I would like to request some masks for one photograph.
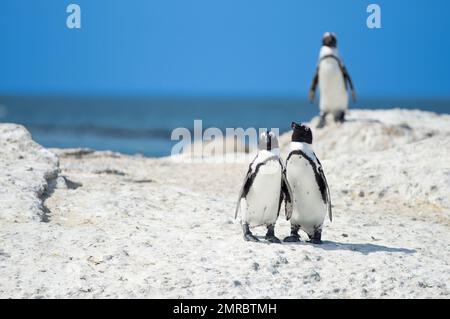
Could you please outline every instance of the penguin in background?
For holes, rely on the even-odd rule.
[[[265,238],[268,242],[275,243],[282,243],[275,235],[275,224],[277,220],[283,199],[285,199],[287,207],[291,201],[292,193],[285,176],[284,167],[280,158],[280,154],[277,137],[274,132],[268,131],[261,134],[258,149],[258,154],[249,166],[243,185],[240,191],[235,214],[236,219],[240,210],[242,214],[242,225],[244,238],[246,241],[259,242],[258,238],[252,234],[250,227],[267,226],[267,231]]]
[[[322,41],[322,45],[319,56],[319,61],[311,85],[309,92],[309,99],[311,103],[314,102],[317,85],[319,86],[320,96],[319,109],[320,107],[320,120],[316,128],[323,128],[326,124],[326,118],[328,114],[332,114],[335,122],[341,123],[345,121],[345,115],[348,108],[349,98],[347,93],[349,87],[351,91],[353,101],[356,102],[356,93],[350,76],[344,64],[339,55],[337,47],[337,39],[335,34],[330,32],[326,32],[323,37]]]
[[[317,244],[321,244],[322,226],[327,214],[332,221],[332,210],[330,193],[327,181],[321,164],[314,152],[312,148],[313,137],[310,127],[293,122],[291,125],[293,130],[289,151],[285,164],[286,178],[292,190],[291,205],[286,205],[291,211],[285,215],[290,216],[291,230],[291,234],[283,240],[286,242],[300,242],[300,237],[298,233],[300,228],[308,234],[311,243]]]

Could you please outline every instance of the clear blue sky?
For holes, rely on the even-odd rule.
[[[355,83],[360,97],[450,97],[450,1],[444,0],[340,0],[301,1],[296,0],[33,0],[0,0],[0,94],[74,94],[119,95],[268,96],[305,97],[315,67],[322,34],[326,31],[337,32],[341,52]],[[69,30],[66,26],[66,6],[70,3],[80,4],[82,11],[82,30]],[[371,3],[378,3],[382,9],[382,30],[371,30],[366,27],[366,6]]]

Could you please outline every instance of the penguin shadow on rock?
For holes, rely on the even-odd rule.
[[[327,115],[333,115],[334,121],[342,124],[345,120],[345,116],[348,108],[349,100],[348,91],[350,88],[353,101],[356,102],[356,92],[354,88],[352,80],[346,67],[340,57],[337,47],[337,38],[335,34],[327,31],[323,36],[322,41],[322,46],[320,50],[318,63],[316,69],[309,91],[309,100],[312,104],[315,99],[315,92],[318,85],[320,96],[319,106],[320,112],[320,119],[316,128],[322,128],[326,125]]]
[[[369,255],[370,253],[383,252],[395,253],[412,254],[416,253],[415,249],[404,248],[400,247],[389,247],[387,246],[368,243],[345,243],[328,240],[323,240],[320,245],[313,245],[316,247],[328,251],[351,251],[360,253],[364,255]],[[306,245],[309,243],[300,241],[302,242],[290,243],[287,244],[294,245]]]
[[[324,250],[332,251],[335,250],[353,251],[358,252],[365,255],[369,255],[370,253],[381,252],[399,253],[412,254],[417,252],[413,249],[403,248],[388,247],[386,246],[367,243],[366,244],[362,243],[342,243],[331,241],[323,241],[323,244],[318,247]]]

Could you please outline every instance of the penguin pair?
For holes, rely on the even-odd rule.
[[[356,102],[356,94],[352,80],[339,54],[337,47],[337,39],[335,34],[328,32],[323,35],[322,44],[319,56],[319,61],[309,91],[309,99],[312,103],[315,98],[315,93],[317,86],[319,86],[320,98],[319,107],[321,112],[319,122],[316,128],[323,128],[326,124],[326,118],[328,114],[333,114],[335,122],[344,122],[349,100],[347,90],[351,89],[353,101]]]
[[[283,240],[287,242],[300,242],[300,237],[298,233],[301,227],[308,235],[311,243],[321,244],[322,227],[326,214],[332,219],[330,191],[321,164],[312,149],[313,136],[310,128],[293,122],[291,126],[293,130],[289,153],[287,157],[285,166],[281,159],[276,135],[272,132],[262,133],[260,140],[258,154],[249,166],[238,200],[235,218],[240,210],[242,214],[242,225],[245,240],[257,242],[258,238],[252,234],[250,227],[267,226],[267,232],[265,238],[268,242],[275,243],[281,242],[275,235],[275,225],[278,218],[282,202],[285,201],[285,216],[291,223],[291,234]]]

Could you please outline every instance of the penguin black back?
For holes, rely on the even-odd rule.
[[[292,142],[300,142],[310,144],[312,144],[313,140],[312,132],[310,128],[308,126],[299,124],[294,122],[292,122],[291,126],[293,130],[292,138]]]

